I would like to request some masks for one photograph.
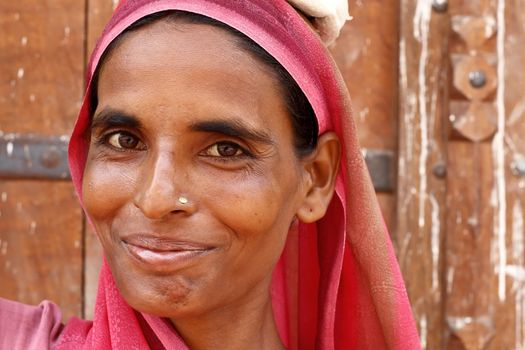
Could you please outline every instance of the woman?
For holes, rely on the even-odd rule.
[[[70,162],[72,178],[83,207],[102,244],[106,258],[101,272],[94,322],[73,319],[63,328],[59,326],[52,305],[33,324],[40,324],[39,332],[60,349],[383,349],[417,349],[419,345],[403,283],[358,145],[345,86],[321,42],[300,16],[285,1],[211,0],[129,0],[119,7],[104,32],[92,56],[86,97],[70,142]]]

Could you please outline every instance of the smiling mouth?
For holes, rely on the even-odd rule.
[[[125,249],[135,260],[148,269],[160,271],[171,271],[180,269],[188,266],[195,262],[200,258],[215,250],[217,248],[197,243],[179,241],[151,236],[141,235],[134,235],[121,239]]]

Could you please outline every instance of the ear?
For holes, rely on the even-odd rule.
[[[305,158],[304,163],[307,178],[306,185],[306,194],[303,202],[299,208],[296,215],[298,219],[305,223],[309,223],[314,222],[322,218],[325,214],[334,192],[336,178],[339,168],[341,153],[340,141],[334,132],[326,132],[319,137],[317,147],[313,154]]]

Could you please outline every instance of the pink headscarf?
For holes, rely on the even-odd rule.
[[[296,81],[309,100],[317,116],[320,132],[335,130],[343,145],[342,166],[337,176],[336,191],[325,217],[313,225],[300,224],[290,231],[285,249],[274,273],[271,295],[275,317],[280,336],[289,349],[420,349],[419,342],[406,292],[390,240],[377,204],[374,190],[360,151],[347,90],[332,59],[319,39],[290,5],[284,0],[128,0],[118,7],[94,50],[88,69],[88,89],[69,145],[69,159],[73,183],[81,200],[81,184],[89,146],[85,136],[88,127],[91,78],[104,51],[115,37],[137,20],[152,13],[167,10],[181,10],[197,13],[216,19],[242,32],[260,45],[280,62]],[[133,310],[120,295],[108,266],[105,262],[101,272],[93,322],[74,319],[67,324],[58,346],[59,349],[187,349],[183,341],[167,320]]]

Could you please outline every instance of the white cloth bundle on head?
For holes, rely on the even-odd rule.
[[[287,0],[291,5],[302,12],[306,15],[313,18],[312,23],[314,27],[318,32],[324,42],[327,46],[333,43],[336,39],[346,21],[352,19],[348,12],[348,0]]]

